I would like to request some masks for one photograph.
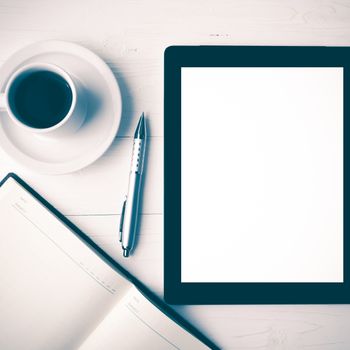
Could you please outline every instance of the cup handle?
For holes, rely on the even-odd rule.
[[[5,99],[5,95],[4,93],[0,93],[0,111],[3,110],[7,109],[6,108]]]

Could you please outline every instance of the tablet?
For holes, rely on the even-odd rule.
[[[350,298],[350,285],[347,189],[345,180],[348,175],[348,134],[350,67],[350,47],[281,47],[215,46],[179,47],[173,46],[165,50],[164,138],[164,231],[164,284],[166,301],[175,304],[259,304],[349,303]]]

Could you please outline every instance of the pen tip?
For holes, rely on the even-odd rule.
[[[144,139],[145,137],[146,132],[146,128],[145,121],[144,112],[142,112],[142,113],[139,120],[135,131],[134,138]]]
[[[124,249],[123,247],[123,257],[125,258],[129,257],[129,250],[128,249]]]

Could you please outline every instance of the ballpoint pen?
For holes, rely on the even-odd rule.
[[[119,239],[121,243],[124,257],[128,257],[133,246],[136,232],[137,224],[140,191],[143,167],[146,141],[146,128],[144,116],[144,113],[142,113],[135,131],[130,172],[129,177],[129,183],[127,195],[124,202],[120,221],[119,234]]]

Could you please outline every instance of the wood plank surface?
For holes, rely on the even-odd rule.
[[[148,1],[126,0],[72,0],[0,0],[0,65],[8,59],[12,53],[26,45],[43,40],[66,40],[80,44],[90,49],[102,57],[112,69],[121,87],[124,106],[121,126],[114,143],[102,158],[87,168],[72,174],[57,176],[44,176],[17,166],[0,151],[0,178],[10,171],[15,171],[33,186],[93,239],[114,258],[134,274],[159,295],[163,294],[163,108],[163,53],[166,46],[178,44],[205,45],[330,45],[343,46],[350,45],[350,1],[346,0],[260,0],[239,1],[235,0],[152,0]],[[342,350],[350,349],[350,305],[239,306],[180,306],[175,308],[224,349],[255,349],[282,350],[297,349]],[[137,248],[132,259],[122,259],[117,240],[117,232],[120,210],[127,186],[133,132],[137,119],[143,110],[147,114],[150,133],[149,147],[142,209],[140,233],[137,239]]]

